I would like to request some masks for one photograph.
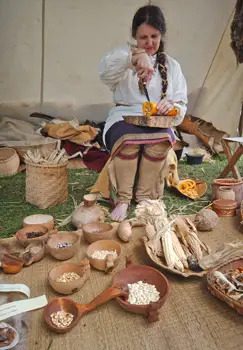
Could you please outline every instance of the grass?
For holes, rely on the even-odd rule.
[[[56,220],[60,220],[64,219],[71,214],[75,207],[74,202],[80,203],[84,194],[87,193],[87,188],[94,184],[98,176],[97,172],[87,169],[68,169],[69,197],[67,203],[61,204],[49,209],[42,210],[30,204],[25,201],[25,172],[19,173],[11,177],[0,178],[0,238],[13,236],[16,231],[22,227],[23,218],[29,215],[34,214],[43,213],[52,215]],[[203,198],[197,201],[193,201],[189,199],[181,197],[170,189],[165,189],[164,200],[169,215],[178,213],[183,214],[191,214],[210,204],[211,190],[211,182],[216,179],[227,163],[225,157],[215,157],[215,163],[205,163],[193,166],[187,165],[184,161],[180,161],[179,166],[179,174],[181,179],[185,178],[200,179],[206,181],[208,185],[207,191]],[[241,174],[243,174],[243,156],[238,162],[238,167]],[[134,214],[135,206],[133,203],[129,210],[129,218]],[[71,224],[62,227],[63,230],[72,229]],[[109,204],[101,203],[110,209]]]

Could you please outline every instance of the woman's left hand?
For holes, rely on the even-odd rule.
[[[162,99],[157,105],[158,115],[167,115],[174,107],[173,103],[165,99]]]

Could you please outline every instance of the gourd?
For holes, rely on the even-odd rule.
[[[127,220],[125,220],[121,222],[118,227],[118,235],[121,240],[125,242],[129,242],[132,238],[132,227],[129,221]]]
[[[157,105],[155,102],[144,102],[142,106],[142,109],[144,116],[149,117],[155,115],[157,115],[158,112]],[[167,113],[167,116],[176,116],[178,114],[178,110],[175,106],[172,110]]]

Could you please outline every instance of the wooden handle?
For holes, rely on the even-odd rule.
[[[111,299],[113,299],[120,296],[124,296],[127,297],[129,293],[125,292],[124,292],[123,288],[119,287],[112,286],[101,293],[96,297],[89,303],[85,305],[85,307],[84,309],[84,305],[80,305],[80,310],[83,314],[84,311],[85,313],[91,311],[95,309],[99,306],[105,303]]]

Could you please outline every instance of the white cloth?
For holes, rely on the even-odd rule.
[[[105,135],[109,128],[115,123],[123,120],[123,116],[128,115],[142,115],[142,105],[146,100],[146,96],[141,94],[138,87],[138,78],[131,64],[131,52],[130,45],[128,44],[117,48],[105,55],[99,65],[99,73],[101,81],[108,86],[113,93],[113,102],[117,104],[125,104],[130,106],[115,106],[110,110],[104,129],[103,138],[105,143]],[[187,87],[186,82],[181,70],[179,63],[168,55],[166,55],[167,60],[166,60],[168,84],[166,98],[174,102],[183,102],[183,106],[179,105],[181,114],[174,119],[174,126],[179,125],[182,121],[186,112],[187,96]],[[157,67],[149,84],[148,91],[151,101],[158,103],[161,99],[162,83],[162,79]],[[155,54],[151,59],[155,64],[156,56]]]

